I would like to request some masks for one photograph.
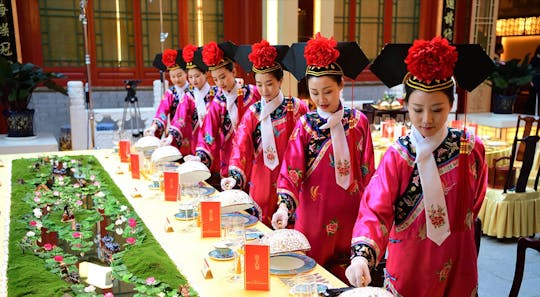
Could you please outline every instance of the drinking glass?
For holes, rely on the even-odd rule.
[[[292,296],[297,297],[317,297],[318,293],[316,279],[315,275],[311,274],[299,274],[293,278],[293,283],[294,285],[292,289]]]
[[[179,213],[182,215],[184,222],[182,231],[187,232],[192,231],[192,230],[194,226],[193,222],[195,218],[196,206],[193,202],[195,202],[191,200],[184,200],[180,202],[179,207]]]
[[[242,279],[243,263],[243,249],[246,239],[245,234],[245,230],[244,219],[241,217],[227,217],[225,220],[225,239],[230,243],[230,247],[234,253],[234,258],[232,270],[232,274],[230,278],[231,281],[236,281]]]

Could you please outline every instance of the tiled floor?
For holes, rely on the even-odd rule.
[[[491,237],[483,236],[481,242],[478,264],[479,276],[479,297],[503,297],[508,296],[512,283],[515,269],[515,265],[517,246],[517,239],[507,239],[501,240]],[[519,297],[540,297],[540,252],[531,249],[527,249],[524,275],[519,295]],[[536,238],[540,237],[537,233]]]

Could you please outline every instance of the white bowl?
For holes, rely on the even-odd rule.
[[[182,155],[178,149],[172,146],[169,145],[167,146],[160,147],[154,150],[151,157],[151,161],[155,163],[164,162],[169,162],[179,160],[182,156]]]
[[[393,295],[385,289],[377,287],[358,287],[360,288],[355,288],[344,292],[337,297],[392,297]]]
[[[236,189],[231,190],[226,190],[217,194],[217,195],[211,198],[212,201],[217,201],[221,202],[221,213],[231,213],[240,211],[248,209],[254,206],[254,202],[251,196],[243,191]]]
[[[179,166],[178,170],[180,177],[180,183],[186,185],[190,185],[198,183],[207,179],[212,175],[209,170],[205,164],[201,162],[197,161],[187,161]]]
[[[298,231],[293,229],[279,229],[271,232],[262,237],[260,241],[261,244],[266,244],[270,246],[270,254],[272,255],[276,254],[310,250],[311,248],[310,244],[305,235]]]
[[[134,148],[138,151],[144,151],[153,150],[159,147],[160,145],[160,141],[157,137],[153,136],[145,136],[141,138],[135,143]]]

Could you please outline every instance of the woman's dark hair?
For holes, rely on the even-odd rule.
[[[453,105],[454,97],[454,87],[453,85],[449,87],[441,90],[439,91],[443,93],[448,97],[451,107]],[[417,89],[411,87],[406,84],[405,85],[405,91],[406,95],[404,99],[404,101],[408,103],[409,98],[413,91],[416,91]]]
[[[341,85],[343,81],[342,80],[342,76],[340,75],[329,74],[327,75],[323,75],[330,78],[335,81],[338,85]],[[308,74],[306,77],[307,79],[308,82],[309,80],[309,79],[316,76]]]
[[[223,67],[232,72],[234,68],[234,63],[232,62],[228,62],[230,63],[225,64]]]
[[[283,78],[284,74],[282,68],[278,68],[274,70],[266,73],[264,74],[271,74],[275,77],[277,81],[281,81]]]

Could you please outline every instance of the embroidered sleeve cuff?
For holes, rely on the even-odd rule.
[[[205,152],[201,150],[197,150],[196,153],[197,156],[200,157],[202,163],[206,165],[209,168],[211,168],[211,159],[209,155]]]
[[[231,177],[235,179],[236,180],[236,184],[234,188],[239,189],[243,189],[245,185],[245,181],[242,174],[238,170],[234,169],[230,169],[232,170],[229,170],[229,177]]]
[[[296,203],[295,203],[293,198],[287,194],[283,193],[278,193],[278,205],[282,203],[284,203],[289,211],[289,216],[291,216],[294,212],[296,208]]]
[[[374,250],[369,246],[365,244],[359,243],[360,244],[355,244],[351,246],[351,259],[358,256],[361,256],[367,259],[369,268],[373,270],[376,265],[376,256]]]

